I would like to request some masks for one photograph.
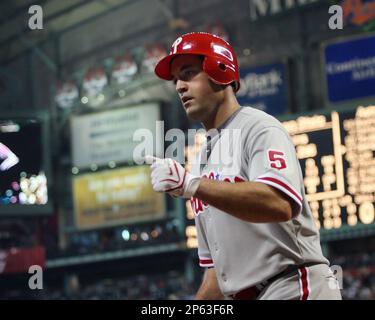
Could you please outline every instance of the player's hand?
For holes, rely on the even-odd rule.
[[[200,183],[201,178],[198,176],[194,176],[186,171],[181,165],[181,164],[170,158],[162,159],[151,156],[145,156],[146,163],[151,164],[151,175],[153,190],[157,192],[165,192],[171,195],[186,198],[190,198],[194,195],[198,188]]]

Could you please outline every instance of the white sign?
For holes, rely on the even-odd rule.
[[[290,9],[312,3],[317,2],[317,0],[249,0],[250,8],[250,15],[252,22],[262,17],[278,14]]]
[[[150,130],[155,138],[154,142],[156,150],[161,150],[161,146],[163,141],[163,133],[156,132],[157,128],[154,123],[160,119],[159,105],[155,104],[146,104],[137,106],[119,109],[81,116],[73,117],[71,121],[72,143],[73,166],[80,168],[87,168],[93,165],[107,165],[111,162],[124,162],[133,161],[133,151],[140,141],[134,141],[133,135],[136,130],[142,128]]]

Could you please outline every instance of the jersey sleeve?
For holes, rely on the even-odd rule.
[[[252,139],[250,141],[250,145],[245,149],[249,154],[248,169],[247,173],[250,181],[254,181],[264,183],[273,187],[281,191],[293,200],[296,204],[293,208],[293,218],[302,211],[302,198],[301,193],[302,187],[302,183],[299,172],[299,163],[293,143],[282,129],[277,127],[270,127],[263,130]]]
[[[214,267],[213,261],[210,252],[207,239],[204,230],[202,223],[198,217],[196,217],[195,222],[197,234],[198,245],[198,249],[199,265],[202,267]]]

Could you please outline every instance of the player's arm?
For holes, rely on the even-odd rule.
[[[288,221],[299,213],[302,207],[302,198],[299,191],[301,188],[298,167],[298,162],[293,144],[281,128],[272,127],[265,129],[253,138],[254,142],[247,144],[244,148],[245,155],[248,155],[248,164],[245,169],[248,177],[248,181],[234,183],[198,177],[186,172],[180,164],[171,159],[157,160],[152,158],[152,181],[154,190],[160,192],[167,192],[172,195],[188,198],[192,196],[207,204],[245,221],[256,223],[271,223]]]
[[[260,182],[247,182],[231,183],[202,178],[198,188],[194,196],[204,202],[245,221],[256,223],[275,222],[289,221],[292,217],[294,203],[289,197],[271,186]]]
[[[152,171],[151,177],[154,190],[158,192],[166,192],[174,196],[182,196],[186,198],[195,197],[206,203],[238,218],[249,222],[258,223],[282,222],[291,219],[293,210],[293,206],[291,200],[281,192],[265,183],[259,182],[245,182],[233,183],[202,178],[188,174],[181,165],[172,159],[159,159],[153,158]]]
[[[208,268],[205,272],[202,283],[196,294],[195,299],[196,300],[221,300],[225,298],[222,294],[217,281],[216,273],[214,268]]]

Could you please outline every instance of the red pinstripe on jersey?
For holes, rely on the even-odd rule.
[[[309,283],[308,270],[306,267],[302,267],[298,269],[299,275],[300,293],[300,300],[307,300],[309,296],[310,291],[309,287]]]

